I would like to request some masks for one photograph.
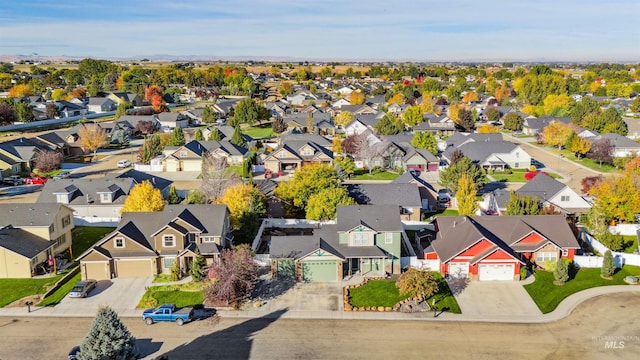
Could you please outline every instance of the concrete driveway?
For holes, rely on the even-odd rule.
[[[267,301],[259,310],[270,312],[285,309],[289,311],[342,311],[344,306],[342,302],[342,282],[325,282],[293,283],[281,280],[269,280],[262,286],[261,297]],[[255,301],[246,305],[244,310],[255,309]]]
[[[152,278],[118,278],[110,280],[100,280],[96,289],[92,290],[86,298],[73,298],[65,297],[59,304],[54,307],[54,312],[58,313],[67,314],[70,316],[93,316],[101,306],[109,306],[118,312],[125,310],[130,310],[135,309],[138,303],[145,292],[145,287],[149,286],[152,282]]]
[[[463,289],[454,290],[455,285],[451,286],[462,312],[466,316],[474,318],[481,318],[486,316],[488,318],[517,318],[521,316],[542,315],[537,306],[525,290],[520,282],[504,281],[472,281],[467,283]]]

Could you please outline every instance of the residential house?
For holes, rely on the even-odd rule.
[[[349,95],[355,90],[352,87],[348,86],[343,86],[339,88],[334,91],[342,96]]]
[[[134,93],[120,92],[111,92],[107,97],[109,98],[118,104],[127,102],[132,104],[136,107],[143,106],[144,102],[142,98],[138,95]]]
[[[332,103],[332,106],[337,109],[339,109],[341,110],[343,106],[347,106],[351,105],[350,101],[346,100],[348,99],[340,98]]]
[[[233,166],[242,165],[244,160],[251,154],[247,149],[236,145],[226,141],[198,141],[194,140],[170,152],[163,160],[165,171],[169,172],[188,171],[201,172],[202,168],[203,158],[210,155],[216,158],[224,158],[228,164]]]
[[[396,205],[353,205],[353,206],[337,206],[337,224],[323,224],[313,229],[311,235],[272,236],[269,247],[269,254],[272,262],[271,271],[273,277],[294,277],[299,281],[337,281],[354,274],[361,274],[365,276],[383,276],[387,273],[399,273],[403,239],[406,235],[399,215],[395,217],[398,209]]]
[[[0,172],[5,176],[16,174],[28,174],[33,171],[36,156],[38,152],[43,150],[54,151],[62,151],[51,145],[34,138],[26,138],[22,137],[11,141],[0,142]]]
[[[270,170],[275,173],[283,172],[286,173],[292,173],[304,165],[315,163],[322,163],[332,165],[334,156],[331,148],[333,143],[320,135],[302,134],[290,134],[282,137],[280,145],[263,159],[263,163],[266,169]]]
[[[109,176],[95,179],[75,179],[67,178],[50,180],[44,185],[36,203],[53,203],[64,204],[73,209],[74,222],[78,225],[82,224],[99,222],[107,226],[115,224],[120,220],[120,213],[126,199],[135,182],[133,178],[117,178]]]
[[[539,199],[542,207],[547,207],[565,214],[582,214],[588,212],[592,205],[567,185],[556,180],[544,173],[540,173],[513,193]],[[486,213],[502,215],[506,214],[506,208],[511,195],[510,191],[499,189],[484,195],[481,207]]]
[[[189,125],[189,117],[183,114],[175,112],[162,112],[157,114],[153,115],[157,120],[160,125],[161,129],[167,129],[171,130],[175,128],[187,128]]]
[[[117,110],[117,102],[110,98],[106,97],[89,97],[88,101],[87,106],[88,111],[94,113],[101,113],[113,111]]]
[[[344,131],[346,136],[354,135],[359,135],[367,131],[371,132],[375,132],[375,127],[380,120],[384,116],[384,112],[379,112],[375,114],[356,115],[355,119],[350,123],[344,126]]]
[[[342,111],[340,112],[348,111],[355,115],[366,115],[377,114],[377,110],[370,106],[366,104],[362,104],[358,105],[342,105],[340,109]]]
[[[22,203],[4,204],[0,203],[0,227],[12,226],[13,228],[20,229],[37,236],[45,240],[54,242],[50,252],[55,255],[64,251],[70,247],[72,243],[72,237],[71,232],[74,227],[73,216],[73,209],[65,205],[52,202],[46,203]]]
[[[0,228],[0,278],[29,278],[37,274],[40,269],[46,269],[43,265],[48,263],[48,259],[52,256],[55,242],[41,237],[19,228],[14,228],[10,225]]]
[[[442,155],[448,161],[450,161],[450,156],[456,149],[461,151],[463,155],[469,158],[478,165],[489,170],[503,170],[508,168],[521,169],[528,169],[531,165],[531,156],[517,144],[502,140],[502,134],[496,134],[462,133],[457,133],[446,140],[447,146]]]
[[[596,141],[600,139],[608,139],[613,147],[613,157],[625,157],[638,156],[640,153],[640,143],[637,142],[619,134],[611,133],[606,133],[608,134],[603,134],[594,138],[593,141]]]
[[[433,186],[423,179],[417,173],[408,171],[392,181],[391,184],[412,184],[418,187],[422,210],[424,212],[434,212],[438,209],[440,204],[438,200],[438,196],[437,192],[433,187]]]
[[[169,273],[173,264],[177,261],[184,275],[189,270],[198,250],[205,257],[207,264],[211,265],[219,259],[220,251],[232,244],[231,228],[229,222],[229,212],[226,206],[216,204],[192,205],[166,205],[162,211],[154,212],[125,212],[115,230],[107,235],[78,257],[83,280],[89,278],[100,280],[118,277],[152,277],[161,273]]]
[[[276,101],[278,102],[269,102],[265,103],[265,107],[269,110],[270,116],[273,118],[279,118],[277,117],[283,118],[288,114],[291,112],[291,108],[285,103],[281,101]]]
[[[420,245],[423,250],[423,258],[433,260],[442,274],[452,277],[468,277],[473,280],[487,281],[496,280],[520,280],[520,267],[534,264],[543,268],[556,263],[559,257],[573,259],[576,250],[580,248],[572,229],[563,215],[530,215],[528,216],[464,216],[438,217],[434,222],[436,234],[419,239]]]
[[[219,99],[216,104],[211,107],[213,111],[219,115],[219,118],[223,118],[225,119],[233,116],[235,107],[237,106],[238,102],[242,100],[242,98],[237,98],[235,99]]]
[[[130,129],[130,135],[137,135],[135,129],[139,122],[151,122],[155,131],[159,130],[161,126],[159,121],[157,117],[152,115],[126,115],[120,117],[116,122],[119,126],[124,127]]]
[[[304,90],[303,91],[299,91],[293,94],[286,97],[286,102],[293,106],[303,106],[314,102],[319,99],[312,93],[308,91]]]
[[[438,136],[449,136],[453,135],[456,131],[455,122],[446,115],[439,116],[433,115],[435,116],[426,116],[426,121],[420,123],[412,127],[413,132],[430,132]]]
[[[354,199],[357,204],[364,205],[398,205],[401,220],[410,220],[421,221],[422,202],[418,185],[409,183],[391,183],[389,184],[350,184],[346,185],[349,196]]]
[[[117,178],[123,178],[121,179],[129,178],[133,180],[136,185],[140,184],[144,181],[148,181],[152,186],[160,191],[163,197],[167,200],[170,189],[173,182],[170,180],[154,175],[151,173],[147,173],[133,169],[130,169],[118,175]]]
[[[311,112],[307,113],[294,113],[286,115],[283,120],[287,126],[288,130],[301,133],[316,133],[322,135],[333,135],[335,132],[335,125],[330,115],[322,112]]]
[[[544,128],[552,123],[557,122],[561,122],[565,124],[571,124],[571,119],[568,117],[556,117],[545,116],[537,118],[531,117],[524,118],[522,133],[529,135],[534,135],[542,132]]]
[[[388,113],[395,114],[393,115],[399,116],[403,115],[406,110],[411,106],[407,104],[401,104],[393,103],[388,106]]]

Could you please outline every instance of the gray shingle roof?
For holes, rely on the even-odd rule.
[[[395,184],[350,184],[346,186],[349,194],[358,204],[365,205],[394,205],[408,207],[421,207],[421,200],[418,185],[406,183],[405,184],[397,183]]]
[[[41,193],[38,198],[37,202],[41,203],[56,202],[56,193],[73,193],[68,205],[86,205],[90,204],[98,206],[103,205],[123,204],[129,192],[134,185],[134,180],[129,178],[103,177],[95,179],[72,179],[68,178],[62,179],[50,179],[44,186]],[[111,203],[101,203],[97,194],[100,192],[110,192],[115,188],[111,185],[116,185],[118,188]],[[93,202],[87,202],[87,194]]]
[[[6,227],[1,229],[0,230],[0,247],[4,248],[27,258],[30,259],[34,257],[49,248],[55,246],[55,241],[46,240],[27,231],[10,227]]]
[[[63,205],[53,202],[49,202],[45,203],[29,204],[25,203],[5,204],[0,204],[0,226],[13,225],[14,227],[35,226],[49,226],[55,222],[55,217]]]
[[[542,173],[538,173],[535,177],[518,189],[516,193],[527,196],[538,196],[541,200],[550,199],[564,189],[566,185],[554,179],[549,175]]]
[[[340,232],[348,231],[360,225],[364,225],[378,232],[392,232],[403,231],[403,227],[400,218],[399,209],[397,205],[353,205],[349,206],[337,206],[337,231]]]
[[[508,141],[487,141],[485,142],[471,142],[465,143],[457,147],[462,153],[472,161],[481,163],[483,162],[492,155],[497,154],[506,154],[511,152],[516,149],[519,145]],[[450,158],[451,155],[456,148],[449,147],[444,152],[444,157]]]

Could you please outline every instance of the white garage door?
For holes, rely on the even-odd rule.
[[[514,280],[514,264],[479,264],[479,281],[505,280]]]
[[[469,263],[453,262],[448,264],[448,270],[449,276],[454,277],[466,277],[468,276],[469,268]]]

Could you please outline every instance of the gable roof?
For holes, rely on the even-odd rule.
[[[457,147],[464,155],[474,162],[482,163],[491,156],[497,154],[506,154],[510,153],[520,146],[518,144],[506,141],[487,141],[485,142],[468,142]],[[451,155],[456,148],[448,147],[443,155],[449,159]]]
[[[54,223],[56,216],[62,207],[65,207],[65,205],[53,202],[35,204],[31,203],[0,203],[0,226],[11,225],[14,227],[41,226],[45,226],[47,227]]]
[[[134,179],[130,178],[119,178],[112,176],[94,179],[73,179],[69,178],[59,179],[51,179],[44,185],[36,203],[50,203],[56,201],[56,194],[63,193],[72,193],[71,198],[68,204],[71,206],[76,205],[88,205],[90,204],[98,206],[105,205],[119,205],[123,204],[132,187],[134,186]],[[111,203],[101,203],[96,195],[100,192],[113,192],[115,189],[115,195]],[[87,201],[87,194],[93,201]],[[118,188],[113,188],[114,184]]]
[[[547,200],[552,198],[566,187],[566,185],[554,179],[550,176],[544,173],[538,173],[534,178],[530,180],[517,190],[516,193],[527,196],[538,197],[542,200]]]
[[[354,199],[359,205],[394,205],[406,207],[422,207],[419,189],[416,184],[403,183],[396,183],[394,184],[350,184],[346,185],[348,195]]]
[[[347,206],[338,206],[336,211],[337,215],[337,231],[342,232],[349,231],[360,225],[364,225],[378,232],[393,232],[404,231],[400,217],[399,209],[397,205],[349,205]]]
[[[162,190],[166,188],[171,185],[173,181],[151,174],[139,171],[134,169],[131,169],[127,171],[118,175],[117,178],[129,178],[133,179],[136,184],[140,184],[144,181],[149,181],[155,189],[156,188]]]
[[[44,239],[25,230],[9,226],[0,229],[0,247],[20,255],[26,258],[31,259],[42,252],[54,246],[57,242]]]

